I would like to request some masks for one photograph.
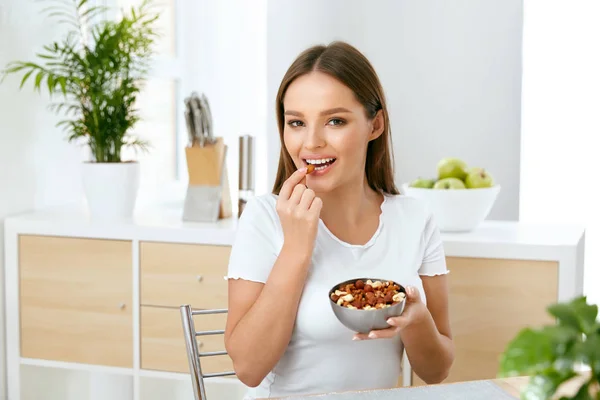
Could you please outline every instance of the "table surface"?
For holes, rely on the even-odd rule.
[[[491,386],[499,388],[505,393],[507,398],[511,398],[519,399],[521,390],[528,384],[529,377],[511,377],[509,378],[495,379],[484,381],[464,382],[425,386],[420,388],[426,389],[430,388],[445,389],[449,399],[459,398],[460,393],[457,389],[463,389],[471,393],[470,399],[481,398],[472,395],[472,391],[478,387],[477,383],[489,383],[486,385],[480,385],[482,389],[489,390]],[[363,399],[389,399],[396,398],[395,394],[403,393],[406,394],[412,389],[413,390],[417,388],[401,388],[376,390],[370,391],[321,394],[305,396],[295,396],[279,398],[279,400],[328,400]],[[562,386],[557,394],[562,396],[573,395],[586,377],[582,375]],[[428,395],[424,389],[422,396],[409,396],[408,399],[421,399],[440,398],[438,394],[432,392]],[[490,393],[480,393],[484,396]],[[402,399],[408,398],[403,394]],[[468,396],[460,396],[465,399]],[[488,385],[492,382],[495,385]],[[364,397],[360,397],[361,393]]]

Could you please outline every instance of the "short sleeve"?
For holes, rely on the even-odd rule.
[[[447,268],[444,248],[439,229],[432,214],[428,214],[423,233],[423,248],[424,246],[423,259],[419,271],[419,275],[431,276],[447,274],[449,272]]]
[[[266,200],[255,197],[248,201],[238,222],[238,227],[230,255],[226,279],[241,279],[264,283],[266,282],[279,253],[278,238],[274,213],[269,211],[269,206]]]

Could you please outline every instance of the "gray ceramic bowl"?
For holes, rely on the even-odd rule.
[[[393,317],[400,316],[404,310],[406,299],[399,303],[395,304],[390,307],[379,309],[371,309],[367,310],[347,308],[339,305],[331,299],[331,294],[342,285],[354,282],[360,279],[365,282],[370,279],[372,281],[381,281],[385,282],[391,280],[376,278],[354,278],[337,284],[328,291],[329,302],[337,319],[345,326],[353,331],[360,333],[367,333],[372,330],[389,328],[391,326],[386,322],[388,318]],[[395,281],[391,281],[400,287],[400,291],[406,293],[406,288]]]

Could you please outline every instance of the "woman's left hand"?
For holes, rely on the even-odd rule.
[[[418,289],[414,287],[407,287],[406,292],[406,304],[403,312],[401,316],[388,318],[387,323],[392,327],[380,330],[374,330],[368,333],[369,334],[359,333],[355,334],[353,340],[377,339],[386,338],[391,338],[399,334],[404,329],[408,327],[419,323],[427,318],[429,312],[426,306],[422,301]]]

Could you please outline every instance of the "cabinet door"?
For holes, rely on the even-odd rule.
[[[554,322],[546,311],[546,307],[558,300],[558,266],[557,262],[538,261],[447,257],[447,263],[450,274],[448,275],[450,291],[449,295],[451,327],[455,346],[455,361],[449,376],[444,382],[454,382],[495,378],[498,372],[499,358],[508,344],[522,328],[532,326],[536,327]],[[414,374],[414,385],[423,385],[422,381]]]
[[[230,246],[222,246],[149,242],[142,242],[140,250],[141,276],[141,305],[178,307],[183,304],[189,304],[195,308],[210,309],[227,307],[227,283],[224,278],[226,274],[230,251]]]
[[[36,236],[19,236],[21,352],[22,357],[122,367],[132,367],[133,355],[132,338],[132,265],[131,242],[124,241]]]
[[[141,306],[141,368],[146,369],[189,373],[189,368],[179,308],[173,308]],[[232,371],[232,361],[227,355],[204,357],[200,360],[203,373]],[[194,316],[194,320],[196,331],[207,330],[217,330],[224,329],[226,321],[226,314]],[[223,334],[198,337],[199,352],[220,351],[225,350]]]

